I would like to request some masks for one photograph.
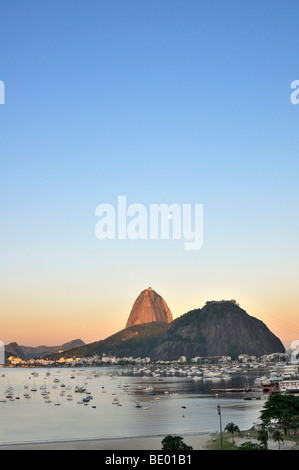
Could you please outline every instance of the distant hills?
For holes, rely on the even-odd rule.
[[[16,356],[22,359],[26,360],[36,358],[40,358],[54,353],[58,353],[60,351],[67,351],[71,349],[86,345],[81,339],[76,339],[58,346],[40,346],[36,347],[20,346],[15,342],[10,343],[5,346],[5,352]]]
[[[192,357],[201,356],[219,356],[226,355],[236,359],[240,354],[259,356],[276,352],[285,352],[285,348],[279,338],[274,335],[263,322],[250,315],[234,301],[213,301],[208,303],[201,309],[196,309],[188,312],[170,323],[155,321],[131,326],[103,340],[72,349],[62,354],[64,357],[101,355],[105,354],[120,357],[149,357],[153,360],[177,360],[184,355],[189,361]],[[62,356],[56,354],[53,358]]]
[[[149,357],[151,353],[159,343],[159,339],[166,331],[168,327],[168,324],[164,322],[151,322],[149,323],[136,325],[122,330],[106,339],[91,343],[84,346],[69,350],[62,354],[55,354],[51,356],[51,359],[59,359],[62,355],[65,359],[74,356],[80,357],[87,356],[91,356],[95,354],[102,355],[122,357]]]

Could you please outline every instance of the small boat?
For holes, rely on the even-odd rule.
[[[86,397],[82,399],[82,402],[85,403],[89,403],[90,399],[89,397]]]

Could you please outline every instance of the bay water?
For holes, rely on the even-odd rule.
[[[230,381],[213,383],[200,379],[195,381],[186,377],[169,376],[161,377],[126,375],[121,367],[99,367],[78,369],[60,368],[0,368],[0,444],[28,442],[41,442],[149,436],[165,436],[170,433],[185,436],[194,434],[219,432],[220,422],[216,406],[221,406],[222,429],[230,422],[234,422],[241,430],[248,429],[258,421],[265,398],[262,394],[259,400],[245,400],[245,394],[211,394],[212,387],[233,387],[244,386],[244,376],[234,376]],[[85,389],[84,393],[74,391],[80,389]]]

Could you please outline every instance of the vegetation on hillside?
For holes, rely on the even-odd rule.
[[[185,443],[184,444],[183,439],[181,436],[177,436],[167,435],[162,441],[162,450],[193,450],[193,448]]]

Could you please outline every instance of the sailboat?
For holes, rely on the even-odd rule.
[[[34,380],[34,385],[31,389],[31,392],[36,392],[37,390],[36,386],[35,385],[35,377]]]

